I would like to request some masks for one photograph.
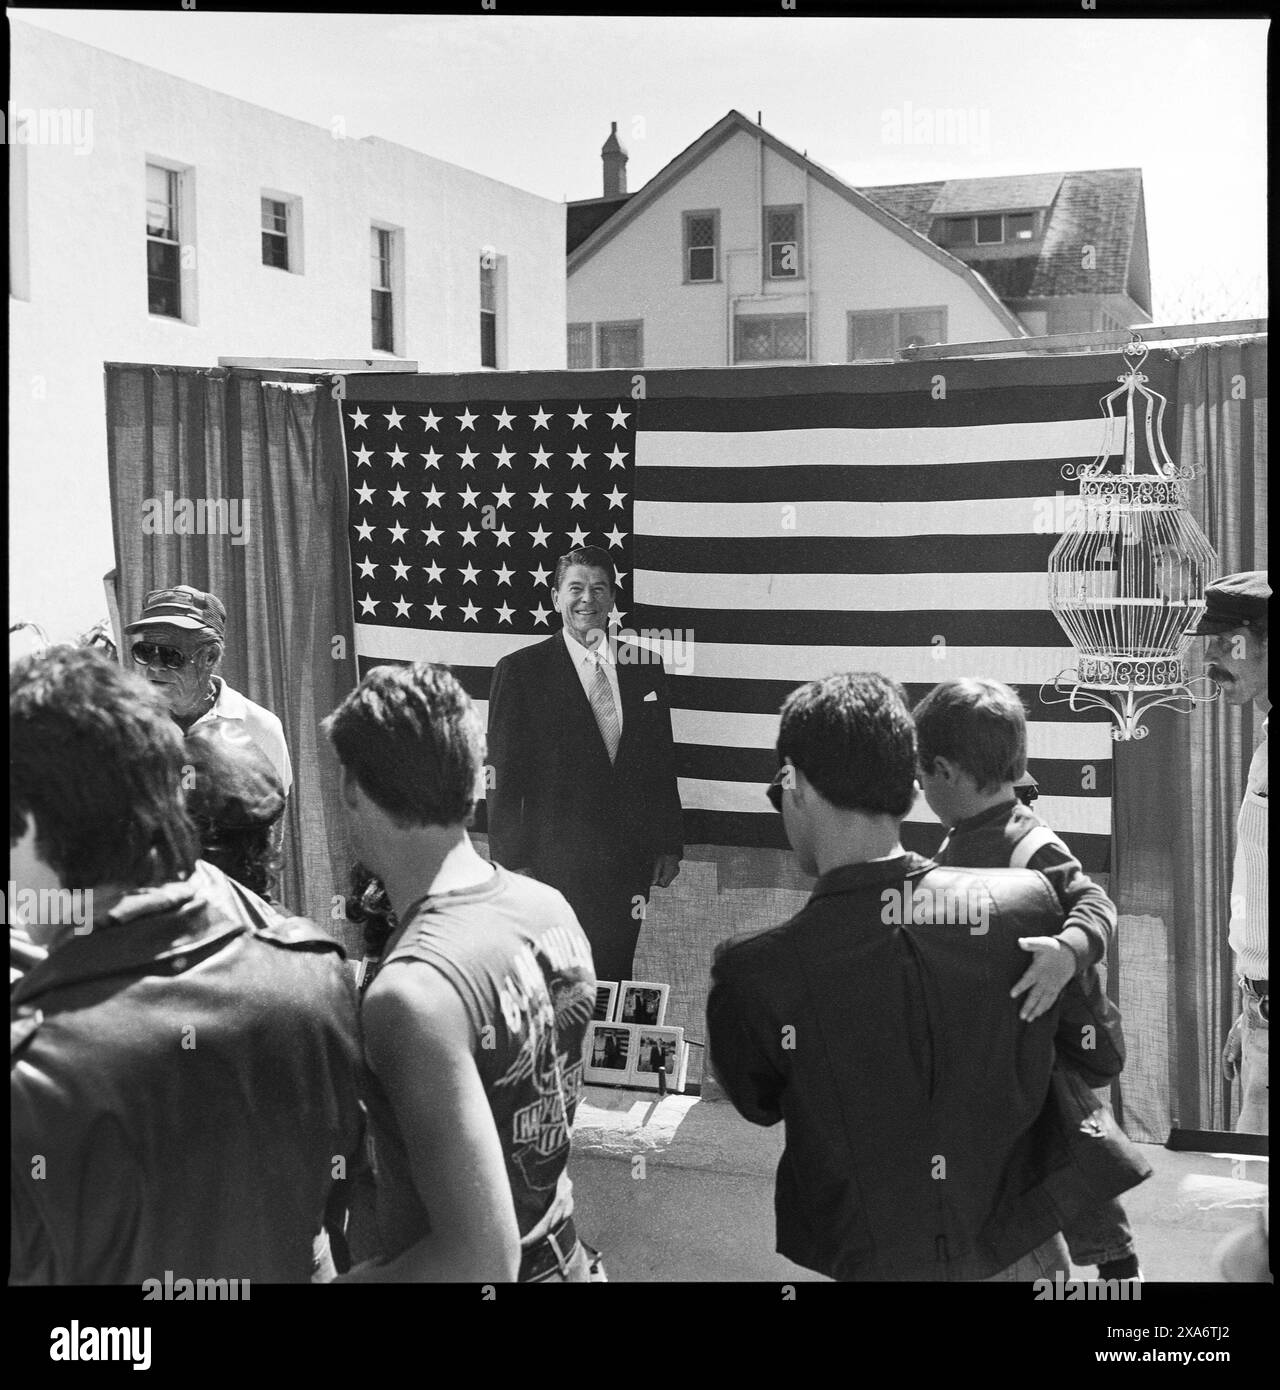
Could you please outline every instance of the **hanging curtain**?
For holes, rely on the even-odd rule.
[[[1239,1107],[1238,1089],[1223,1078],[1218,1060],[1237,1007],[1227,933],[1236,820],[1254,745],[1261,736],[1261,717],[1252,705],[1242,711],[1216,701],[1187,716],[1158,711],[1149,718],[1147,739],[1116,745],[1112,894],[1120,915],[1116,960],[1129,1057],[1122,1081],[1122,1118],[1131,1137],[1163,1143],[1171,1128],[1230,1130]],[[1219,573],[1267,568],[1267,344],[1258,341],[1190,348],[1178,362],[1175,420],[1165,419],[1175,459],[1196,469],[1190,492],[1190,507],[1219,556]],[[1192,643],[1191,675],[1202,674],[1204,642]]]
[[[286,815],[279,897],[291,911],[307,915],[352,946],[354,935],[334,913],[333,902],[345,888],[348,854],[338,812],[336,769],[321,741],[318,723],[356,683],[349,566],[346,561],[346,503],[337,416],[327,380],[288,374],[108,364],[106,371],[109,470],[121,620],[126,624],[138,615],[146,591],[183,583],[218,594],[230,614],[221,673],[231,686],[281,718],[295,780]],[[163,499],[167,490],[176,499],[238,499],[248,519],[246,544],[234,544],[232,536],[144,534],[141,522],[146,499]]]

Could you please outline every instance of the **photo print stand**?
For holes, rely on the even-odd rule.
[[[617,1022],[631,1024],[660,1027],[664,1025],[670,987],[667,983],[627,980],[621,983],[615,1017]]]
[[[587,1084],[621,1087],[660,1092],[683,1093],[687,1085],[688,1051],[682,1028],[619,1023],[593,1020],[588,1026],[584,1044],[584,1079]]]

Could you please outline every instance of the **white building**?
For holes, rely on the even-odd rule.
[[[625,155],[614,132],[603,147],[604,197],[568,204],[568,363],[570,367],[676,367],[893,358],[906,342],[963,342],[1026,336],[1023,326],[980,274],[866,196],[733,110],[631,196],[625,191]]]
[[[24,23],[12,22],[11,101],[4,126],[10,152],[10,612],[69,639],[105,614],[101,577],[113,566],[102,367],[107,360],[214,366],[220,357],[413,360],[423,371],[554,368],[565,366],[565,206],[378,138],[355,139],[287,117]]]

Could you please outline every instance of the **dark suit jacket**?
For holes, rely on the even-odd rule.
[[[716,1076],[743,1117],[762,1126],[786,1121],[786,1145],[776,1178],[777,1250],[795,1262],[840,1280],[979,1280],[999,1272],[1060,1230],[1065,1220],[1138,1184],[1151,1169],[1118,1128],[1097,1118],[1080,1090],[1060,1096],[1056,1058],[1103,1084],[1118,1075],[1124,1063],[1123,1031],[1091,965],[1066,987],[1060,1003],[1032,1023],[1023,1023],[1008,992],[1027,967],[1019,937],[1059,933],[1064,917],[1047,879],[1029,870],[941,868],[915,854],[836,868],[819,879],[805,908],[778,928],[722,943],[713,959],[707,1039]],[[898,926],[886,906],[915,892],[940,905],[986,900],[986,917],[969,925],[930,920]]]
[[[668,692],[663,665],[655,655],[644,665],[622,660],[628,646],[620,644],[617,670],[622,706],[623,728],[615,762],[611,766],[593,711],[559,631],[554,637],[501,658],[494,669],[490,690],[488,747],[493,783],[488,792],[488,829],[492,859],[512,869],[527,868],[571,897],[571,886],[597,873],[629,869],[640,875],[656,855],[683,853],[682,823],[676,778]]]

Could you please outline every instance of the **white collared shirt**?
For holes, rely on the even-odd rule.
[[[601,641],[597,648],[588,648],[570,636],[568,629],[562,628],[563,637],[589,702],[591,697],[591,689],[594,684],[598,652],[600,663],[603,667],[613,696],[620,733],[623,725],[623,713],[616,664],[607,640]]]
[[[217,697],[212,707],[191,725],[193,729],[205,724],[219,721],[241,725],[244,731],[269,760],[282,781],[284,793],[288,796],[292,785],[292,766],[281,723],[277,716],[236,691],[222,677],[214,676],[218,689]]]
[[[1238,973],[1250,979],[1268,979],[1268,822],[1269,818],[1268,717],[1262,723],[1262,738],[1254,752],[1247,778],[1246,790],[1237,821],[1237,838],[1230,903],[1229,943],[1235,955]]]

